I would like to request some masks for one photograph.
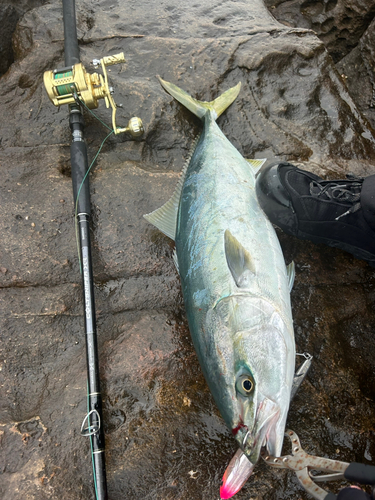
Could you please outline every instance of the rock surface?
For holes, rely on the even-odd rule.
[[[291,160],[323,176],[340,178],[350,171],[363,176],[375,173],[375,139],[371,124],[374,2],[364,10],[361,2],[287,2],[309,13],[289,27],[275,20],[260,0],[229,2],[126,2],[102,0],[77,0],[77,18],[82,62],[87,66],[94,57],[125,51],[127,63],[110,71],[117,102],[124,104],[117,121],[124,125],[133,114],[141,117],[147,130],[143,138],[109,137],[91,174],[93,222],[92,234],[102,383],[104,401],[109,499],[217,500],[221,476],[237,447],[219,415],[202,376],[188,332],[179,283],[172,259],[173,243],[145,222],[142,215],[160,206],[171,195],[193,138],[200,131],[200,123],[163,91],[154,75],[159,75],[206,101],[242,80],[241,95],[219,120],[221,129],[245,157]],[[0,166],[1,170],[0,353],[0,495],[3,500],[94,499],[89,443],[78,434],[86,411],[86,370],[80,280],[75,237],[69,157],[70,134],[66,109],[54,109],[43,87],[43,72],[63,65],[63,33],[61,1],[9,2],[1,16],[18,14],[9,66],[1,79]],[[278,232],[288,262],[294,258],[298,273],[292,295],[297,351],[314,354],[313,368],[291,407],[287,425],[298,433],[305,449],[311,453],[347,461],[375,463],[375,364],[373,354],[375,269],[341,251],[296,240]],[[261,463],[236,499],[308,499],[292,474],[268,469]],[[91,159],[108,132],[95,118],[87,114],[85,135]],[[338,38],[322,37],[323,15]],[[102,102],[96,114],[108,124],[109,114]],[[346,34],[342,16],[351,9],[356,22],[348,22]],[[283,2],[267,4],[275,15],[283,9]],[[366,75],[361,91],[355,75]],[[320,13],[311,10],[315,4],[323,6]]]
[[[265,0],[265,3],[277,20],[286,25],[296,27],[302,27],[313,30],[324,43],[328,51],[336,63],[356,47],[360,39],[374,18],[375,10],[375,2],[370,0],[276,0]]]

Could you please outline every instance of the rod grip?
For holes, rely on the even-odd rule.
[[[324,497],[324,500],[337,500],[337,496],[334,494],[330,492]]]

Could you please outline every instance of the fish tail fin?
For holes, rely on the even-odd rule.
[[[207,112],[214,111],[215,119],[217,118],[231,105],[238,95],[241,87],[241,82],[234,87],[231,88],[214,100],[210,102],[200,101],[192,97],[177,86],[158,77],[161,84],[167,92],[171,95],[193,113],[201,119],[203,119]]]

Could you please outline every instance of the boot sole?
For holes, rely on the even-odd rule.
[[[373,254],[362,249],[346,243],[340,242],[327,238],[316,236],[312,236],[299,230],[297,234],[290,232],[287,227],[283,228],[282,225],[274,224],[288,234],[292,235],[300,239],[307,240],[317,244],[324,244],[338,249],[343,250],[351,254],[358,259],[366,261],[370,266],[375,268],[375,257]]]

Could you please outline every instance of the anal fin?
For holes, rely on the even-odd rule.
[[[268,159],[246,159],[246,160],[251,166],[255,175],[256,175],[267,160]]]

